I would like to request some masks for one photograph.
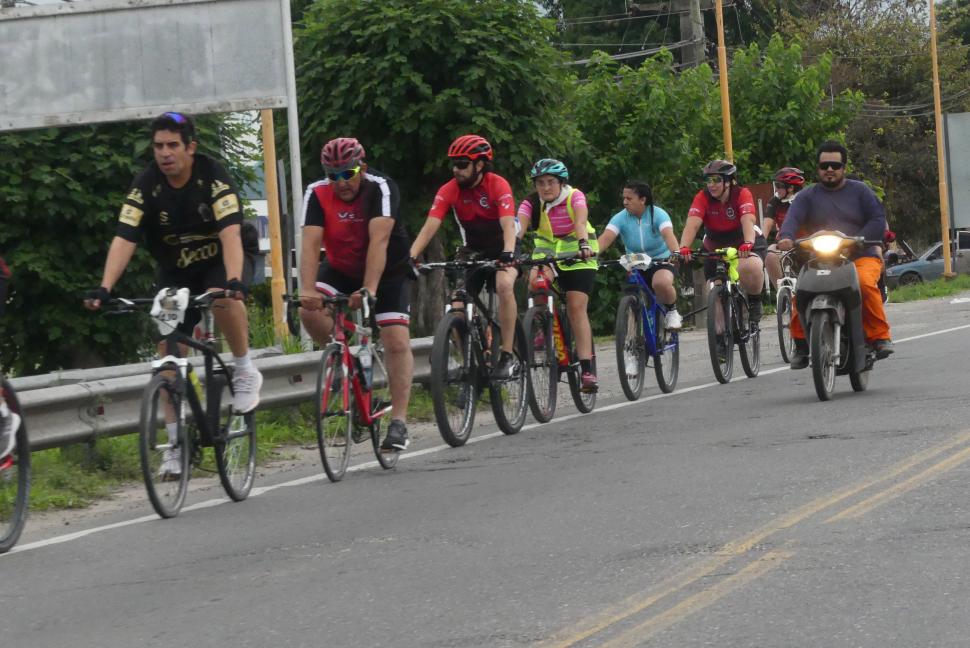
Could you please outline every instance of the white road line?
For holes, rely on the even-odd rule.
[[[7,555],[36,549],[77,540],[93,534],[143,523],[160,520],[156,515],[148,515],[132,519],[16,546]],[[642,404],[661,399],[680,395],[716,386],[721,383],[711,382],[675,391],[669,394],[658,394],[634,401],[623,401],[596,409],[595,412],[605,412]],[[325,474],[319,474],[268,486],[254,487],[249,497],[255,497],[278,489],[305,485],[325,480]],[[589,415],[580,413],[575,413],[553,419],[547,423],[536,423],[524,426],[521,431],[527,431],[556,423],[561,423]],[[897,344],[935,336],[970,328],[969,324],[938,331],[896,340]],[[192,511],[212,507],[230,502],[227,496],[203,501],[186,507],[182,511]],[[450,449],[449,445],[441,445],[402,454],[400,460],[414,458]],[[476,443],[504,436],[503,432],[493,432],[469,439],[468,444]],[[349,467],[347,472],[355,472],[375,468],[379,463],[375,460]],[[788,370],[788,366],[782,366],[760,372],[759,377]]]

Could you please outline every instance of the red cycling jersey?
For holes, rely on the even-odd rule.
[[[688,212],[688,216],[694,216],[702,219],[705,229],[705,237],[717,245],[737,245],[744,242],[741,221],[741,217],[745,215],[755,216],[755,206],[753,196],[747,188],[732,185],[727,203],[723,203],[719,200],[712,197],[706,189],[702,190],[696,195]]]
[[[491,254],[497,254],[503,251],[504,239],[499,219],[503,217],[515,217],[515,204],[511,188],[507,180],[497,174],[486,172],[480,183],[472,188],[461,188],[454,178],[440,188],[436,195],[428,215],[442,221],[450,208],[453,212],[460,227],[464,245],[474,250]]]

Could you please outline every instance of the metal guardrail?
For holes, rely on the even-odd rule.
[[[139,420],[142,393],[151,376],[150,362],[97,369],[60,372],[46,375],[12,379],[12,384],[17,391],[27,426],[32,452],[107,437],[118,436],[136,432]],[[315,389],[320,351],[284,355],[263,349],[253,361],[264,375],[260,408],[272,408],[292,405],[308,400]],[[415,361],[414,382],[426,383],[430,376],[430,352],[432,341],[431,337],[414,339],[411,343]]]

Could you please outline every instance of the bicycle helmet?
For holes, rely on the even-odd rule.
[[[793,167],[784,167],[776,172],[773,181],[786,184],[798,188],[804,187],[805,181],[804,172],[797,168]]]
[[[483,158],[490,161],[493,159],[493,150],[491,145],[485,138],[472,134],[459,137],[453,141],[449,147],[447,155],[450,158],[467,158],[473,161]]]
[[[704,176],[719,175],[726,179],[736,177],[737,173],[737,167],[729,161],[721,159],[717,159],[710,162],[703,168],[702,173]]]
[[[340,170],[357,166],[365,157],[365,149],[356,138],[341,137],[331,140],[324,145],[321,151],[321,164],[326,168]]]
[[[550,175],[558,178],[564,183],[568,181],[569,177],[569,173],[567,168],[564,163],[557,159],[545,158],[535,163],[530,172],[530,178],[534,180],[539,177],[545,175]]]

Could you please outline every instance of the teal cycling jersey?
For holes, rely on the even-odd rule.
[[[613,216],[606,228],[619,235],[623,242],[626,252],[631,253],[644,253],[655,259],[661,260],[669,258],[671,253],[661,233],[664,229],[673,228],[671,218],[667,212],[658,206],[648,206],[641,217],[636,217],[624,209]]]

